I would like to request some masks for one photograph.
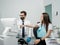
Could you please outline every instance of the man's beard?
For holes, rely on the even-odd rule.
[[[20,17],[21,21],[22,20],[26,19],[24,17]]]

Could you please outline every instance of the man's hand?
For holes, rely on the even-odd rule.
[[[25,25],[20,25],[20,29],[21,28],[25,27]]]
[[[36,39],[34,43],[34,44],[38,44],[40,41],[40,39]]]
[[[33,26],[36,27],[40,27],[37,25]]]

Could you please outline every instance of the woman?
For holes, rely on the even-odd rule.
[[[41,18],[41,23],[39,29],[37,30],[37,34],[38,38],[35,40],[35,44],[38,45],[46,45],[45,38],[49,37],[52,31],[52,25],[48,14],[46,13],[42,13]]]
[[[40,24],[35,26],[31,25],[25,25],[28,27],[34,27],[32,28],[36,27],[40,27],[37,29],[37,38],[34,43],[36,45],[46,45],[45,38],[49,37],[52,31],[52,24],[50,20],[49,15],[46,13],[42,13],[41,18],[41,23]]]

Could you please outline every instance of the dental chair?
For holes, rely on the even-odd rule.
[[[34,37],[37,39],[37,31],[39,27],[34,27],[33,30]]]
[[[38,27],[34,27],[33,30],[34,37],[37,39],[37,31],[39,27],[39,25]],[[39,22],[37,22],[37,24],[41,23]]]
[[[17,32],[17,30],[13,28],[17,25],[15,25],[16,23],[15,24],[16,18],[1,18],[0,20],[2,24],[4,27],[4,29],[1,35],[0,36],[0,45],[18,45],[18,41],[17,43],[18,39],[16,38]]]

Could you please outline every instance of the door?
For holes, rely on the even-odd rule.
[[[52,23],[52,4],[48,4],[50,5],[45,6],[45,13],[46,11],[49,15],[49,16]]]

